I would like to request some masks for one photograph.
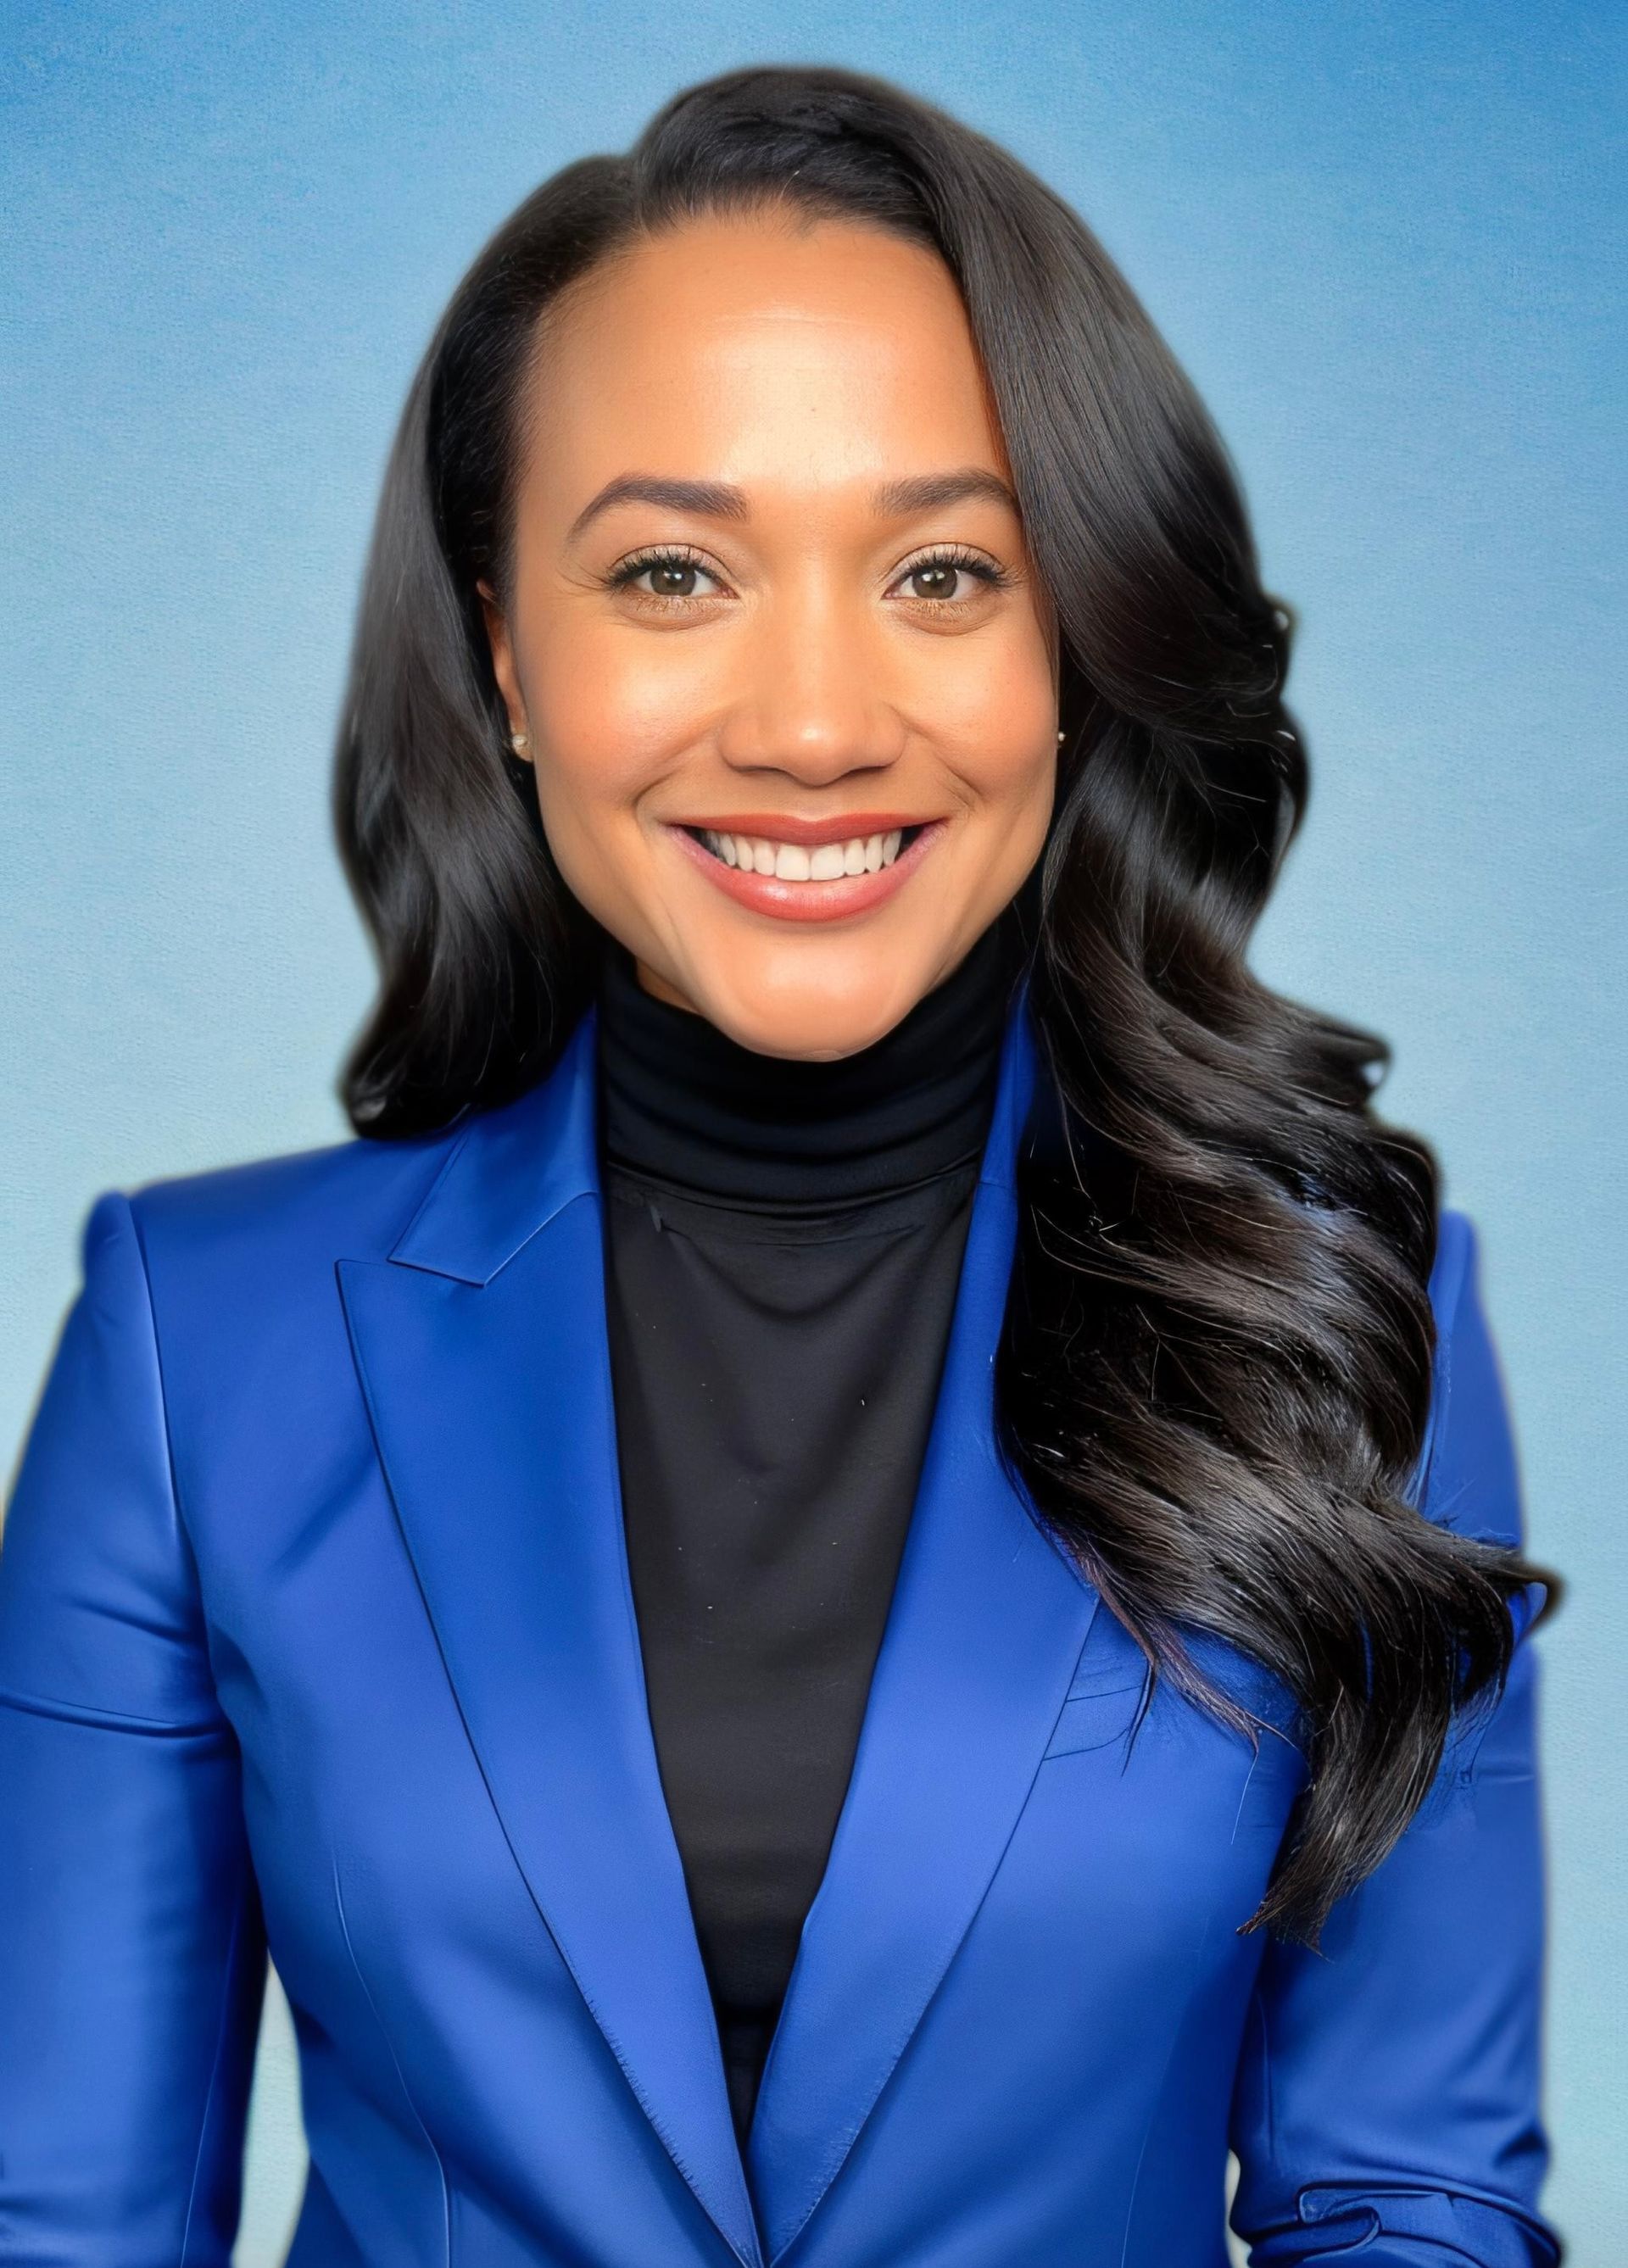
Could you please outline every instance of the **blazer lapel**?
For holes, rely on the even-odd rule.
[[[623,1536],[605,1320],[600,1204],[593,1145],[593,1030],[587,1019],[549,1079],[512,1105],[475,1120],[387,1260],[338,1263],[357,1362],[396,1511],[469,1736],[533,1897],[642,2107],[704,2210],[747,2268],[762,2259],[731,2119],[716,2026],[651,1734]]]
[[[824,2196],[960,1946],[1006,1847],[1050,1740],[1098,1602],[1096,1593],[1039,1525],[1000,1463],[993,1434],[992,1366],[1005,1308],[1016,1227],[1015,1163],[1033,1080],[1033,1049],[1021,1004],[1010,1023],[998,1098],[974,1211],[932,1432],[851,1779],[823,1881],[807,1918],[760,2094],[748,2148],[752,2183],[770,2262],[786,2250]]]

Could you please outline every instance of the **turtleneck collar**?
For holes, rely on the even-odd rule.
[[[700,1016],[654,998],[639,985],[630,955],[613,944],[603,957],[599,1032],[601,1140],[608,1164],[709,1197],[756,1206],[842,1204],[894,1193],[975,1160],[987,1133],[1018,957],[1008,922],[997,922],[948,977],[876,1045],[838,1061],[813,1063],[763,1056],[740,1046]]]

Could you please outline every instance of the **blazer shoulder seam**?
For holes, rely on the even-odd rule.
[[[196,1550],[182,1499],[176,1462],[169,1395],[166,1377],[163,1348],[144,1235],[135,1203],[128,1196],[120,1195],[129,1217],[140,1268],[158,1409],[163,1434],[169,1498],[176,1530],[192,1574],[204,1657],[208,1663],[207,1618],[203,1611]],[[210,1663],[210,1682],[213,1685],[213,1664]]]

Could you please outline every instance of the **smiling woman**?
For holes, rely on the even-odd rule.
[[[1219,2268],[1227,2213],[1260,2267],[1553,2268],[1537,2088],[1543,1909],[1528,1628],[1540,1610],[1470,1222],[1440,1208],[1431,1152],[1374,1114],[1381,1043],[1267,991],[1245,954],[1306,798],[1305,748],[1284,701],[1291,616],[1262,586],[1239,487],[1204,407],[1090,230],[1005,151],[898,89],[836,70],[754,69],[675,96],[624,157],[587,158],[541,186],[474,261],[416,375],[385,478],[338,740],[338,833],[381,976],[343,1082],[354,1141],[99,1200],[0,1559],[0,1765],[15,1826],[0,1845],[0,2222],[17,2260],[227,2261],[266,1947],[297,2024],[312,2169],[290,2268],[442,2264],[870,2268]]]

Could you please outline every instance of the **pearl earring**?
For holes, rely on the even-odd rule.
[[[530,739],[528,734],[519,733],[510,735],[510,745],[517,757],[524,757],[525,752],[530,747]]]
[[[1065,731],[1063,729],[1059,729],[1057,734],[1057,744],[1061,744],[1065,740]]]

